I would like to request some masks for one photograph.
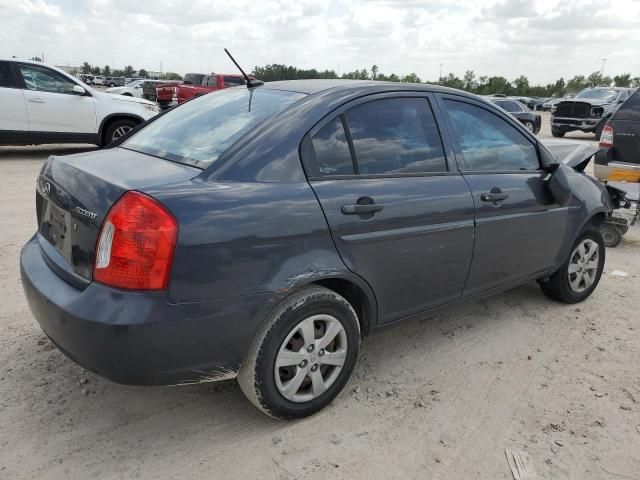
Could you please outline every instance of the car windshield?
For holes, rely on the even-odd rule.
[[[188,102],[163,115],[135,134],[120,146],[125,148],[169,160],[205,168],[218,159],[226,149],[248,132],[266,119],[306,95],[296,92],[273,90],[265,88],[252,89],[236,87],[213,92]]]
[[[603,100],[613,100],[618,96],[618,91],[611,89],[587,89],[580,92],[575,98],[587,98]]]
[[[127,87],[134,87],[142,83],[144,81],[142,80],[135,80],[126,84]]]

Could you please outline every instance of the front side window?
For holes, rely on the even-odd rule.
[[[16,84],[11,67],[11,64],[8,62],[0,62],[0,88],[15,88]]]
[[[392,98],[372,101],[352,108],[346,114],[347,123],[352,139],[360,175],[442,172],[447,170],[443,147],[431,108],[426,98]]]
[[[539,170],[539,164],[536,147],[524,135],[502,118],[483,108],[464,102],[446,99],[444,100],[453,128],[453,133],[463,155],[463,170],[478,171],[500,171]]]
[[[347,139],[341,117],[337,117],[328,123],[313,136],[311,141],[316,163],[317,164],[321,175],[352,175],[355,173],[354,166]]]
[[[120,146],[126,148],[169,160],[205,168],[217,159],[231,145],[268,118],[306,95],[300,93],[259,88],[261,89],[225,89],[199,97],[180,106],[161,116],[139,131]]]
[[[27,90],[65,94],[73,94],[73,88],[76,84],[64,76],[52,70],[43,67],[32,65],[20,67],[20,71],[25,83]]]

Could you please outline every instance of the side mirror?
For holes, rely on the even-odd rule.
[[[78,85],[74,85],[72,89],[72,92],[77,95],[83,95],[87,92],[86,91],[82,86]]]

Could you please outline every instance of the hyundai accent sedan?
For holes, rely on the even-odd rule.
[[[331,402],[347,383],[357,361],[361,338],[386,325],[427,316],[433,310],[464,300],[481,298],[537,279],[547,296],[568,303],[583,301],[597,288],[606,256],[598,226],[613,205],[601,184],[559,161],[525,128],[503,110],[475,96],[455,90],[427,85],[353,81],[312,80],[276,82],[250,88],[236,87],[197,98],[161,115],[103,150],[47,159],[38,178],[36,198],[38,231],[21,251],[22,282],[31,310],[46,334],[68,357],[92,371],[120,383],[144,385],[185,384],[236,378],[252,404],[274,418],[291,419],[313,414]]]

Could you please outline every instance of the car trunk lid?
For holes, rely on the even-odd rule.
[[[172,162],[122,148],[114,148],[68,156],[51,156],[44,165],[37,182],[36,204],[38,227],[38,237],[43,255],[50,267],[71,284],[81,287],[92,280],[96,243],[100,228],[110,208],[128,190],[139,190],[160,185],[188,180],[198,175],[202,169]]]

